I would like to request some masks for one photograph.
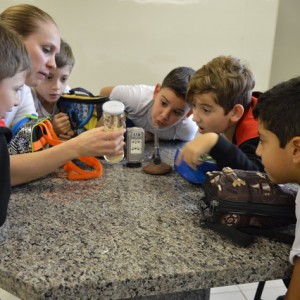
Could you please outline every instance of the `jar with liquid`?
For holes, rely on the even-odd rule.
[[[117,130],[124,127],[124,113],[125,107],[123,103],[118,101],[114,101],[112,100],[104,103],[102,108],[103,110],[103,122],[105,130],[110,131]],[[116,163],[120,162],[124,158],[124,154],[120,154],[122,155],[110,156],[105,155],[104,158],[107,162],[112,163]]]

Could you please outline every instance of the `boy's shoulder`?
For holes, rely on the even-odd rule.
[[[6,127],[6,126],[3,119],[1,117],[0,119],[0,127]]]

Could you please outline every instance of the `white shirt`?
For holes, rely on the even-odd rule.
[[[127,117],[132,120],[135,126],[143,128],[144,130],[154,134],[155,130],[151,120],[151,111],[153,103],[154,86],[144,85],[119,85],[114,87],[109,97],[112,100],[116,100],[121,102],[125,105],[125,109],[128,114]],[[174,124],[165,128],[160,128],[157,130],[160,139],[165,140],[177,140],[188,141],[193,139],[198,129],[196,123],[192,120],[192,116],[186,118],[180,119]]]
[[[300,256],[300,188],[298,188],[298,192],[296,198],[296,217],[297,219],[295,233],[295,239],[292,246],[292,250],[291,248],[289,259],[292,264],[294,263],[294,257],[296,256]]]

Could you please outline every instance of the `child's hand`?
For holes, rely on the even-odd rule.
[[[54,131],[55,131],[58,136],[65,135],[70,137],[68,138],[70,138],[75,135],[71,128],[71,126],[69,118],[67,114],[61,112],[55,115],[54,115],[52,123]],[[73,136],[72,133],[72,131],[73,132]]]
[[[199,159],[201,155],[208,154],[211,150],[213,146],[217,143],[218,139],[218,134],[214,133],[206,133],[199,136],[198,136],[193,140],[185,144],[185,146],[181,149],[181,153],[179,155],[177,159],[176,163],[178,166],[183,158],[187,164],[193,169],[196,170],[198,165],[202,163]]]
[[[59,137],[60,140],[68,140],[75,136],[75,132],[72,130],[69,131],[65,134],[60,134]]]

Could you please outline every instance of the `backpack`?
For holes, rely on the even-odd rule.
[[[29,115],[21,120],[12,128],[13,136],[8,146],[8,148],[10,155],[14,155],[38,151],[42,150],[51,146],[55,146],[59,144],[63,143],[56,134],[48,117],[44,118],[40,118],[34,115]],[[103,172],[103,168],[101,162],[96,157],[90,156],[81,156],[74,160],[66,162],[64,165],[64,169],[67,173],[67,178],[71,180],[83,180],[102,176]]]
[[[105,102],[109,101],[109,97],[100,96],[96,96],[87,90],[79,87],[71,89],[68,93],[63,93],[57,102],[57,106],[60,112],[66,113],[68,116],[70,121],[71,127],[77,135],[89,129],[95,128],[103,113],[102,107]]]
[[[227,167],[219,171],[207,172],[203,187],[205,196],[199,201],[199,205],[202,215],[202,226],[212,229],[223,235],[238,244],[245,247],[251,244],[255,239],[255,235],[263,235],[287,243],[293,243],[294,236],[281,231],[296,223],[295,210],[295,205],[296,191],[287,185],[283,185],[273,184],[265,173],[257,171],[249,171],[232,169]]]

